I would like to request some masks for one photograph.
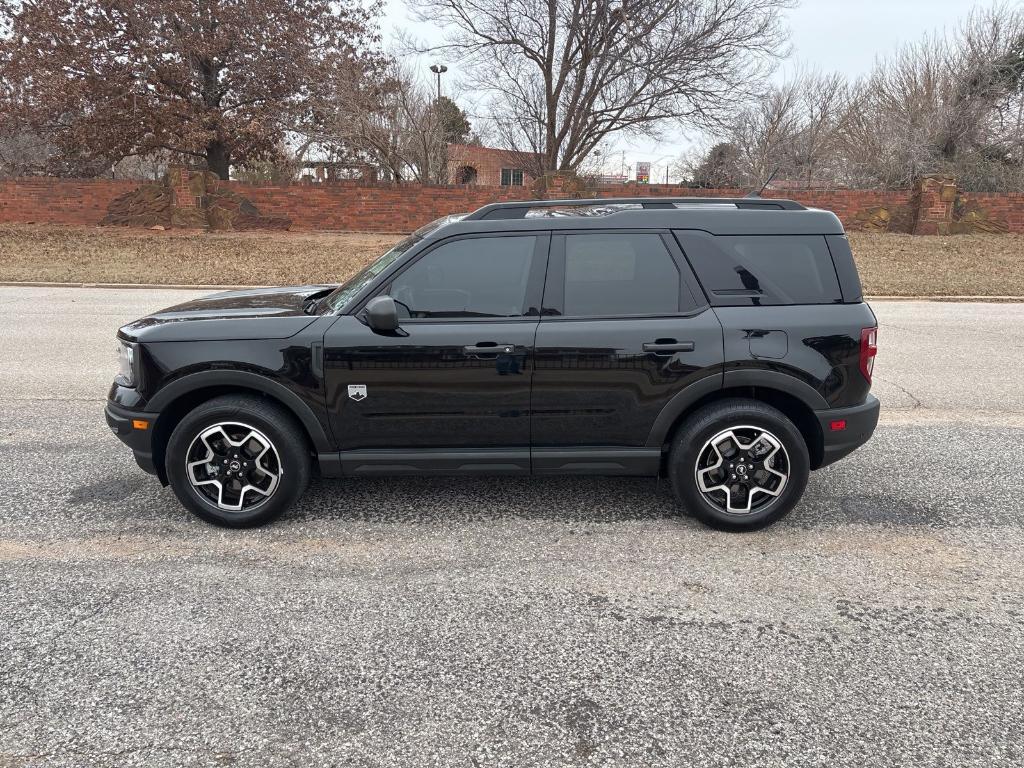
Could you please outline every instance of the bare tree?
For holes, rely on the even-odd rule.
[[[384,87],[376,91],[349,89],[337,92],[323,109],[328,115],[322,131],[308,133],[309,141],[332,155],[366,162],[378,168],[384,178],[396,181],[412,180],[423,183],[447,183],[448,144],[466,139],[470,129],[466,115],[448,98],[435,99],[429,87],[416,78],[408,68],[396,63],[390,66]]]
[[[799,102],[799,88],[791,84],[782,87],[769,89],[765,96],[740,112],[733,122],[728,133],[729,143],[737,149],[741,183],[747,187],[764,182],[778,165],[792,166],[792,142],[800,127]]]
[[[841,161],[837,155],[849,108],[849,88],[844,78],[837,73],[827,74],[812,72],[797,76],[796,87],[798,91],[797,102],[799,124],[790,144],[789,154],[792,165],[788,170],[794,180],[799,179],[806,188],[821,183],[837,184]]]
[[[778,58],[786,53],[786,34],[780,14],[793,3],[789,0],[455,0],[419,0],[409,7],[420,20],[432,22],[449,31],[445,44],[429,48],[455,54],[469,70],[468,87],[488,96],[490,118],[507,148],[536,154],[538,169],[525,169],[537,174],[557,169],[575,170],[603,139],[619,134],[657,135],[669,122],[698,128],[716,125],[721,116],[757,92]]]
[[[975,189],[1019,189],[1024,182],[1024,12],[1020,7],[999,5],[973,13],[952,36],[929,37],[878,63],[871,73],[856,84],[846,124],[843,152],[847,162],[846,175],[852,184],[866,186],[906,186],[922,174],[940,172],[956,175],[964,187]]]
[[[923,174],[942,172],[956,176],[963,187],[978,190],[1020,189],[1024,184],[1024,10],[1007,4],[971,13],[959,29],[947,36],[929,36],[878,62],[870,74],[851,84],[839,76],[803,71],[746,103],[714,136],[711,146],[682,159],[678,167],[695,185],[713,185],[717,179],[753,188],[778,167],[777,180],[804,186],[817,185],[907,187]]]
[[[673,173],[695,187],[713,189],[739,187],[744,184],[745,175],[741,169],[741,160],[738,148],[733,144],[726,141],[716,143],[709,147],[699,145],[691,148],[682,154],[672,166]]]
[[[697,186],[760,186],[778,169],[776,179],[790,181],[807,187],[824,183],[834,183],[838,165],[836,154],[847,109],[847,87],[842,77],[836,74],[826,75],[814,72],[799,72],[783,84],[768,88],[763,95],[741,109],[730,119],[720,137],[724,139],[694,157],[684,158],[677,168]]]

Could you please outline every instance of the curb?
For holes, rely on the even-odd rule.
[[[865,297],[865,301],[881,301],[902,302],[919,301],[952,302],[1013,303],[1024,303],[1024,296],[992,295],[925,295],[919,296],[878,295]]]
[[[181,284],[125,283],[99,283],[63,282],[10,281],[0,281],[0,287],[53,288],[87,288],[120,289],[155,290],[159,289],[176,290],[239,290],[255,288],[274,287],[254,285]]]
[[[19,281],[0,281],[0,287],[70,288],[130,289],[139,290],[240,290],[276,287],[265,285],[195,284],[116,283],[53,282]],[[1024,303],[1024,296],[1002,295],[921,295],[913,296],[891,295],[874,295],[865,297],[865,301],[887,301],[898,302],[921,301],[949,302]]]

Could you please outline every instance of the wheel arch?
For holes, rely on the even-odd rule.
[[[185,376],[165,386],[147,403],[146,411],[158,413],[153,438],[153,461],[159,479],[165,486],[168,482],[165,467],[165,452],[171,433],[184,416],[194,408],[218,396],[230,394],[248,394],[272,400],[293,416],[305,434],[311,449],[315,454],[332,450],[330,439],[310,406],[291,390],[279,383],[258,374],[241,371],[206,371]]]
[[[731,377],[726,373],[724,386],[716,388],[701,387],[692,393],[688,387],[667,404],[657,419],[648,439],[647,446],[665,448],[671,444],[681,424],[692,414],[710,403],[729,398],[743,398],[765,403],[779,410],[791,420],[800,432],[807,446],[812,470],[821,467],[824,454],[824,437],[814,411],[829,407],[821,395],[803,382],[784,374],[763,377],[753,376]],[[737,373],[761,373],[738,371]]]

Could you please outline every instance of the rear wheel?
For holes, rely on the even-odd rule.
[[[166,450],[166,465],[168,480],[178,498],[188,509],[209,522],[230,527],[252,527],[271,521],[289,509],[304,491],[309,480],[311,458],[304,435],[290,414],[275,404],[247,395],[231,395],[213,398],[186,415],[173,431]]]
[[[725,530],[752,530],[766,526],[788,513],[803,495],[809,472],[809,458],[806,444],[800,432],[786,416],[775,408],[754,400],[730,399],[711,404],[690,416],[677,432],[669,456],[669,474],[676,497],[685,509],[706,524]]]

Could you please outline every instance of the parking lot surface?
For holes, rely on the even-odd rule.
[[[875,439],[843,462],[813,474],[803,504],[775,527],[746,536],[718,533],[680,516],[664,483],[630,479],[403,479],[315,482],[297,510],[271,527],[252,531],[221,531],[187,515],[170,492],[140,470],[103,423],[102,402],[114,371],[113,333],[123,322],[191,295],[187,292],[11,287],[0,296],[0,766],[796,766],[1017,766],[1024,758],[1024,304],[876,303],[881,330],[875,389],[885,409]]]

